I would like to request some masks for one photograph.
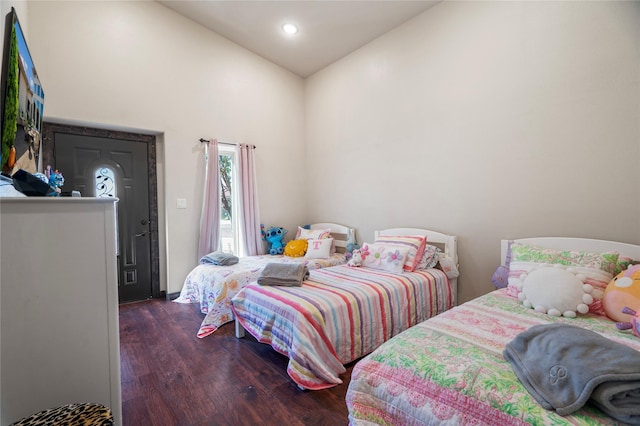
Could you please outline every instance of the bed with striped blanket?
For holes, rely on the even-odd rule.
[[[342,383],[340,375],[346,371],[344,365],[369,353],[388,339],[425,319],[451,308],[454,298],[448,279],[442,271],[435,269],[398,274],[367,268],[356,268],[344,265],[311,271],[309,279],[303,282],[302,287],[266,287],[253,283],[241,290],[232,300],[232,306],[237,322],[260,342],[269,344],[277,351],[289,357],[287,372],[300,388],[314,390],[328,388]]]
[[[503,288],[460,305],[436,317],[425,321],[389,340],[354,366],[346,397],[350,425],[396,424],[409,425],[527,425],[616,425],[622,423],[606,415],[589,402],[565,417],[542,407],[519,380],[511,365],[502,355],[505,347],[524,331],[541,324],[567,324],[593,331],[615,342],[640,351],[640,340],[629,331],[619,331],[614,322],[605,316],[592,313],[571,318],[551,316],[526,307]],[[601,252],[615,251],[635,259],[640,259],[640,246],[583,239],[543,239],[517,240],[555,249],[591,250]],[[506,256],[506,242],[503,241],[503,263]]]
[[[310,225],[310,229],[330,229],[337,252],[324,259],[307,259],[303,257],[290,257],[282,255],[257,255],[240,258],[239,262],[233,265],[223,266],[204,264],[197,265],[187,276],[179,296],[173,302],[182,303],[199,303],[201,312],[205,315],[197,332],[197,338],[203,338],[212,334],[220,327],[234,320],[231,309],[231,300],[241,288],[256,280],[262,271],[268,263],[295,264],[304,264],[311,270],[345,264],[347,260],[345,253],[348,235],[356,231],[352,228],[333,223],[318,223]]]
[[[276,350],[289,358],[287,373],[300,388],[314,390],[332,387],[342,383],[340,375],[346,371],[344,365],[369,353],[390,338],[425,319],[454,307],[457,296],[457,276],[448,278],[442,270],[430,268],[412,272],[394,273],[367,267],[351,267],[343,265],[310,272],[310,277],[299,287],[264,287],[254,283],[241,290],[232,300],[232,307],[236,320],[236,337],[242,337],[246,328],[259,342],[270,344]],[[447,259],[457,266],[457,237],[420,228],[392,228],[375,232],[375,237],[406,236],[424,236],[428,244],[436,245]]]

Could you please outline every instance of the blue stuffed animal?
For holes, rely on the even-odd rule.
[[[50,172],[49,180],[49,184],[55,191],[55,196],[59,196],[61,192],[60,187],[64,185],[64,178],[62,174],[57,170]]]
[[[270,244],[269,251],[270,254],[273,255],[283,254],[285,245],[284,246],[283,240],[284,236],[288,231],[281,227],[270,227],[266,232],[264,229],[264,225],[261,224],[261,229],[262,239]]]

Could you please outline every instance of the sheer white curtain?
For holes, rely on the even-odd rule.
[[[198,254],[198,259],[205,255],[214,251],[218,250],[220,239],[220,180],[218,140],[212,139],[205,143],[205,156],[206,164],[204,193],[200,225],[200,230]]]
[[[238,216],[240,232],[241,247],[240,251],[241,255],[253,255],[264,254],[264,246],[261,238],[260,227],[260,221],[254,153],[255,146],[251,145],[241,144],[238,148],[239,153],[238,158],[238,169],[240,194],[241,212]]]

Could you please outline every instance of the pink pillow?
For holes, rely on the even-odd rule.
[[[424,252],[427,240],[426,236],[408,235],[406,236],[378,236],[375,241],[375,244],[379,244],[392,245],[409,249],[408,250],[407,257],[403,266],[404,270],[413,272],[416,268],[421,260]]]

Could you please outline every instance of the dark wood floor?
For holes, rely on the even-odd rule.
[[[345,396],[353,365],[349,365],[343,377],[344,384],[323,391],[301,391],[286,374],[287,358],[275,352],[270,346],[259,343],[247,333],[247,338],[235,339],[233,323],[225,325],[208,338],[197,339],[196,332],[203,318],[197,305],[186,305],[163,300],[153,300],[120,306],[120,332],[123,420],[125,426],[180,425],[344,425],[348,423]]]

